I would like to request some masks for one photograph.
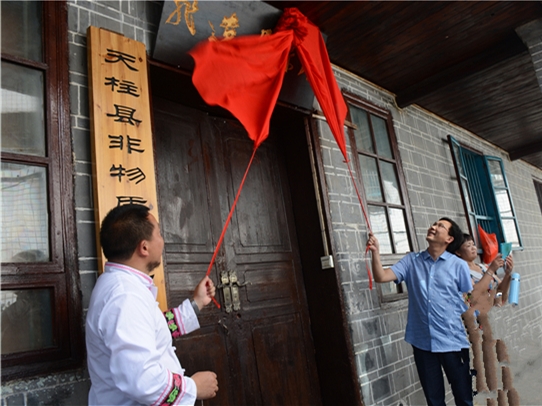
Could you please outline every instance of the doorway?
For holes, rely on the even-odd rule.
[[[306,137],[309,122],[306,113],[277,105],[273,118],[270,136],[259,148],[211,275],[218,286],[223,278],[227,286],[216,290],[222,309],[210,305],[199,315],[201,329],[175,342],[180,360],[188,375],[200,370],[214,370],[219,376],[220,396],[204,404],[257,405],[261,404],[296,405],[308,404],[351,405],[361,404],[361,397],[339,282],[334,269],[322,271],[320,264],[323,245]],[[168,300],[171,306],[191,296],[193,287],[205,274],[220,233],[252,151],[252,143],[239,123],[223,110],[205,105],[186,76],[161,66],[151,65],[151,80],[153,99],[154,131],[161,225],[166,243],[164,260]],[[238,282],[231,284],[232,273]]]

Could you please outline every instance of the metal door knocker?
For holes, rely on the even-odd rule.
[[[226,313],[230,313],[232,310],[236,311],[240,310],[240,302],[239,287],[243,287],[249,283],[240,283],[234,269],[229,271],[222,271],[220,275],[221,283],[216,287],[223,290],[224,300],[224,306]]]

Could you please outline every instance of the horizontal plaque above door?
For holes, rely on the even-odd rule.
[[[193,1],[165,0],[163,6],[162,13],[156,41],[152,55],[153,59],[190,71],[194,69],[194,60],[186,53],[201,41],[222,41],[245,35],[263,35],[271,33],[283,12],[261,1]],[[293,51],[289,68],[285,76],[279,99],[280,101],[310,110],[313,108],[314,94],[302,70],[301,63]]]

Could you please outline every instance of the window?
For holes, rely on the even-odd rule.
[[[384,265],[390,265],[394,263],[406,253],[413,250],[413,229],[410,209],[406,193],[406,188],[390,113],[377,108],[350,95],[346,95],[349,108],[350,121],[353,125],[349,132],[350,142],[353,149],[357,154],[357,160],[353,164],[356,168],[363,186],[360,190],[363,194],[372,231],[379,240],[382,260]],[[384,301],[400,299],[406,295],[406,286],[402,284],[388,283],[390,284],[376,284]]]
[[[1,263],[2,284],[1,289],[1,346],[2,380],[33,375],[75,365],[82,359],[81,306],[76,287],[77,259],[73,244],[74,238],[72,164],[70,130],[69,125],[67,11],[65,2],[1,1],[2,52],[1,71],[1,204],[2,208]]]
[[[538,200],[541,211],[542,213],[542,181],[540,181],[533,179],[534,185]]]
[[[457,176],[460,184],[460,190],[468,217],[469,231],[477,240],[478,236],[478,224],[487,232],[496,234],[498,242],[511,242],[513,249],[521,249],[522,245],[520,233],[509,187],[506,177],[502,160],[497,157],[485,156],[462,145],[452,137],[448,135]]]

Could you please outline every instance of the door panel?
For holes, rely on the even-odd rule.
[[[239,370],[238,359],[238,355],[227,360],[225,358],[225,354],[236,354],[236,348],[230,348],[229,343],[233,341],[225,336],[219,329],[223,329],[219,323],[204,325],[198,330],[185,337],[175,340],[174,344],[177,348],[177,354],[179,358],[187,376],[190,376],[196,372],[200,371],[209,370],[213,371],[217,374],[219,386],[219,390],[216,397],[208,404],[221,405],[232,405],[243,404],[239,395],[242,387],[237,383],[239,376],[232,375],[232,371]],[[199,406],[201,402],[197,401],[195,405]],[[231,361],[232,365],[226,361]]]
[[[204,122],[179,120],[179,116],[162,111],[155,122],[156,132],[160,136],[156,143],[157,157],[157,165],[160,175],[159,181],[167,197],[167,201],[160,205],[161,224],[164,238],[168,244],[168,252],[188,252],[193,253],[197,252],[212,253],[214,248],[211,233],[209,213],[210,212],[206,182],[205,163],[201,158],[203,153],[202,138],[207,129]]]
[[[295,365],[294,360],[299,360],[304,358],[301,347],[294,345],[282,345],[282,343],[296,343],[304,340],[300,319],[294,313],[289,315],[276,317],[254,323],[252,332],[255,351],[259,355],[257,359],[258,372],[260,379],[260,390],[264,400],[263,404],[286,405],[306,405],[311,403],[310,394],[299,389],[310,387],[310,383],[307,374],[299,374],[299,365]],[[276,388],[282,388],[278,392]]]
[[[320,404],[320,391],[317,378],[305,296],[298,256],[286,175],[279,147],[271,135],[257,152],[227,232],[210,276],[219,286],[221,274],[226,272],[231,282],[235,272],[238,282],[217,290],[217,298],[222,304],[221,310],[211,305],[202,311],[199,318],[202,329],[175,341],[179,358],[188,375],[200,370],[209,369],[217,373],[220,387],[219,396],[204,403],[211,405],[285,405]],[[171,306],[191,296],[194,287],[205,273],[252,153],[253,144],[238,122],[210,117],[198,111],[158,99],[154,103],[155,138],[160,214],[165,242],[165,265],[168,300]],[[238,299],[232,310],[226,311],[224,304],[226,290]]]
[[[234,214],[237,221],[238,235],[234,237],[237,243],[235,247],[236,254],[291,251],[288,233],[284,232],[286,225],[285,211],[280,182],[280,173],[278,167],[278,160],[272,149],[263,143],[259,148],[242,191],[242,199],[238,201],[237,209]],[[247,157],[251,157],[253,142],[244,133],[238,134],[242,139],[232,138],[232,131],[225,135],[227,151],[226,161],[233,178],[229,194],[235,196],[233,191],[237,190],[245,171],[247,163]],[[261,195],[264,190],[266,195]]]
[[[246,290],[246,308],[251,309],[264,306],[270,308],[274,304],[277,306],[283,305],[292,306],[295,293],[292,289],[293,284],[291,271],[292,265],[288,263],[273,262],[275,263],[265,263],[258,266],[252,265],[245,270],[246,278],[253,285],[259,288]]]

